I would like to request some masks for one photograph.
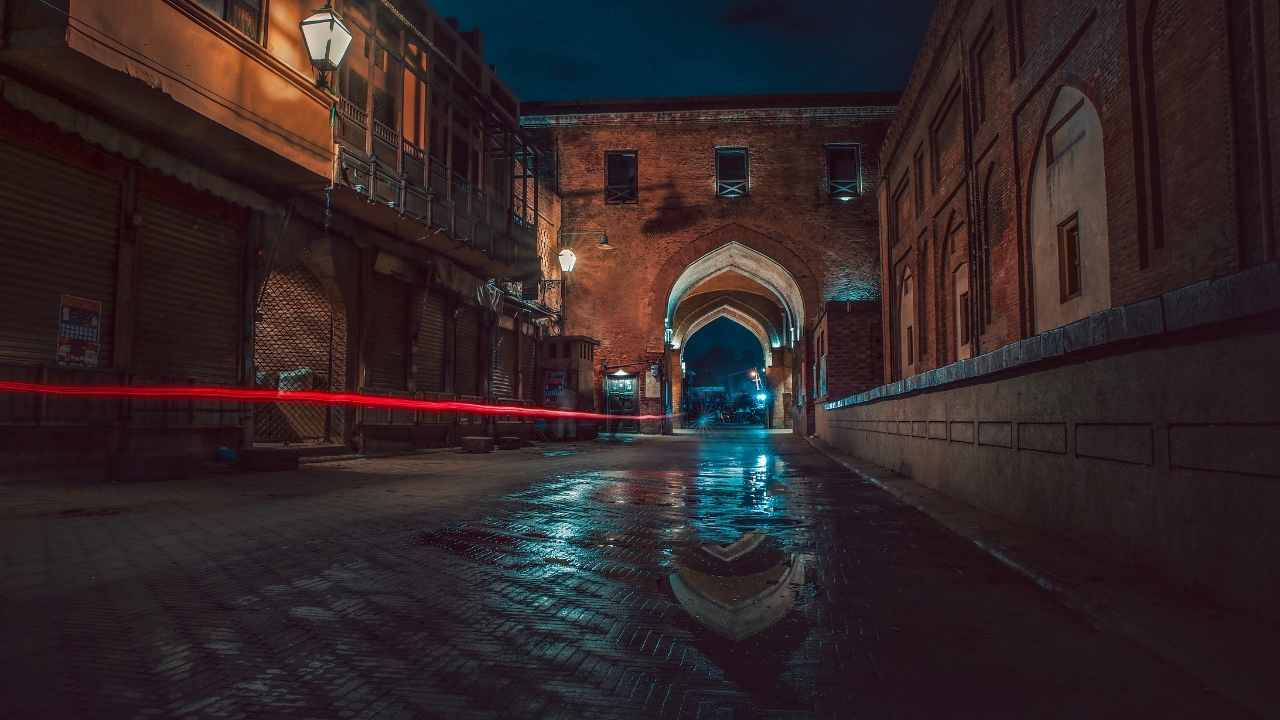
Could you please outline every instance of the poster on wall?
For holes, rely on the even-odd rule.
[[[99,362],[100,337],[102,306],[101,302],[62,294],[60,304],[56,361],[58,365],[69,367],[96,368]]]
[[[559,369],[561,370],[547,370],[545,374],[543,405],[547,407],[559,407],[561,399],[564,393],[567,375],[567,370]]]
[[[654,372],[645,373],[644,393],[645,399],[661,399],[661,385],[659,380]]]

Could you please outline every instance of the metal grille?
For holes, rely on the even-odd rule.
[[[255,327],[256,386],[284,391],[311,390],[341,391],[345,389],[346,363],[346,318],[341,304],[330,301],[317,279],[304,268],[295,268],[271,272],[257,312]],[[344,407],[292,403],[258,404],[255,409],[255,437],[260,443],[324,443],[341,441],[346,417]]]

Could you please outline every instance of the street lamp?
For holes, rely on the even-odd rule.
[[[326,73],[336,71],[341,64],[354,36],[341,17],[331,6],[331,1],[327,0],[323,6],[301,21],[300,27],[311,63],[319,73],[316,81],[317,87],[327,88]]]

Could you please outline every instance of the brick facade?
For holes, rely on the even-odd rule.
[[[679,276],[699,258],[735,242],[783,266],[803,295],[803,326],[796,331],[808,333],[827,300],[875,300],[879,295],[874,184],[880,144],[892,113],[893,96],[800,97],[651,100],[593,105],[525,103],[523,124],[542,133],[544,144],[556,152],[565,233],[603,231],[614,249],[606,254],[593,247],[595,241],[567,235],[580,260],[571,280],[568,332],[600,339],[599,359],[612,365],[660,361],[663,356],[668,297]],[[862,154],[862,194],[845,202],[829,193],[826,145],[855,143]],[[607,203],[604,190],[606,152],[622,150],[636,152],[638,197],[634,203]],[[746,197],[732,198],[716,196],[716,147],[748,148],[750,188]],[[641,412],[659,413],[663,399],[642,398]]]
[[[843,302],[833,301],[825,304],[824,313],[819,319],[815,331],[814,353],[821,373],[825,370],[825,382],[818,384],[818,402],[837,399],[865,391],[880,384],[882,356],[881,323],[881,310],[878,302]]]
[[[1276,257],[1277,190],[1272,174],[1278,148],[1270,141],[1280,130],[1280,104],[1274,84],[1280,64],[1276,6],[1223,0],[1195,4],[1168,0],[944,0],[938,7],[884,148],[882,271],[891,301],[884,304],[886,382],[990,351],[1061,322],[1036,322],[1055,313],[1043,294],[1037,309],[1035,260],[1034,239],[1051,228],[1034,228],[1036,173],[1052,163],[1054,105],[1067,93],[1080,93],[1100,122],[1104,176],[1054,181],[1105,184],[1104,256],[1083,258],[1084,263],[1104,263],[1109,286],[1100,307],[1129,304],[1190,283],[1231,273]],[[970,276],[973,345],[966,350],[958,344],[957,268]],[[916,316],[903,321],[900,314],[902,280],[914,276]],[[906,325],[916,328],[916,363],[904,364]],[[1051,221],[1061,223],[1066,211],[1057,207]],[[1087,313],[1067,311],[1064,322]],[[1059,152],[1073,141],[1058,137]]]

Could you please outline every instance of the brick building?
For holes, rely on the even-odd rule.
[[[656,413],[681,407],[681,351],[690,337],[711,321],[724,316],[750,330],[762,344],[775,427],[806,418],[815,397],[810,355],[805,349],[828,300],[873,305],[879,298],[875,195],[878,149],[893,112],[894,95],[736,97],[524,104],[522,122],[555,159],[562,209],[563,245],[573,247],[581,260],[571,275],[567,333],[599,338],[598,357],[609,376],[610,406],[618,413]],[[878,344],[878,340],[852,337],[849,342]]]
[[[942,0],[883,146],[880,194],[885,386],[823,405],[817,425],[823,439],[985,508],[1150,565],[1236,603],[1251,603],[1280,591],[1280,573],[1258,569],[1255,558],[1280,549],[1266,507],[1274,507],[1280,467],[1280,389],[1273,379],[1277,350],[1277,219],[1280,191],[1273,174],[1280,156],[1280,8],[1273,3],[1214,0],[1194,4],[1167,0]]]
[[[0,2],[0,255],[0,374],[11,379],[97,384],[185,384],[360,391],[395,395],[533,401],[540,340],[555,317],[539,294],[558,220],[558,203],[539,174],[539,154],[518,125],[519,103],[486,64],[479,31],[463,32],[416,0],[345,0],[333,3],[354,35],[348,54],[324,92],[304,48],[299,22],[319,5],[308,0],[73,0]],[[176,471],[214,456],[214,447],[354,447],[431,444],[462,433],[455,417],[349,408],[197,402],[88,401],[9,395],[0,398],[4,472],[73,461],[109,464],[128,475]]]

